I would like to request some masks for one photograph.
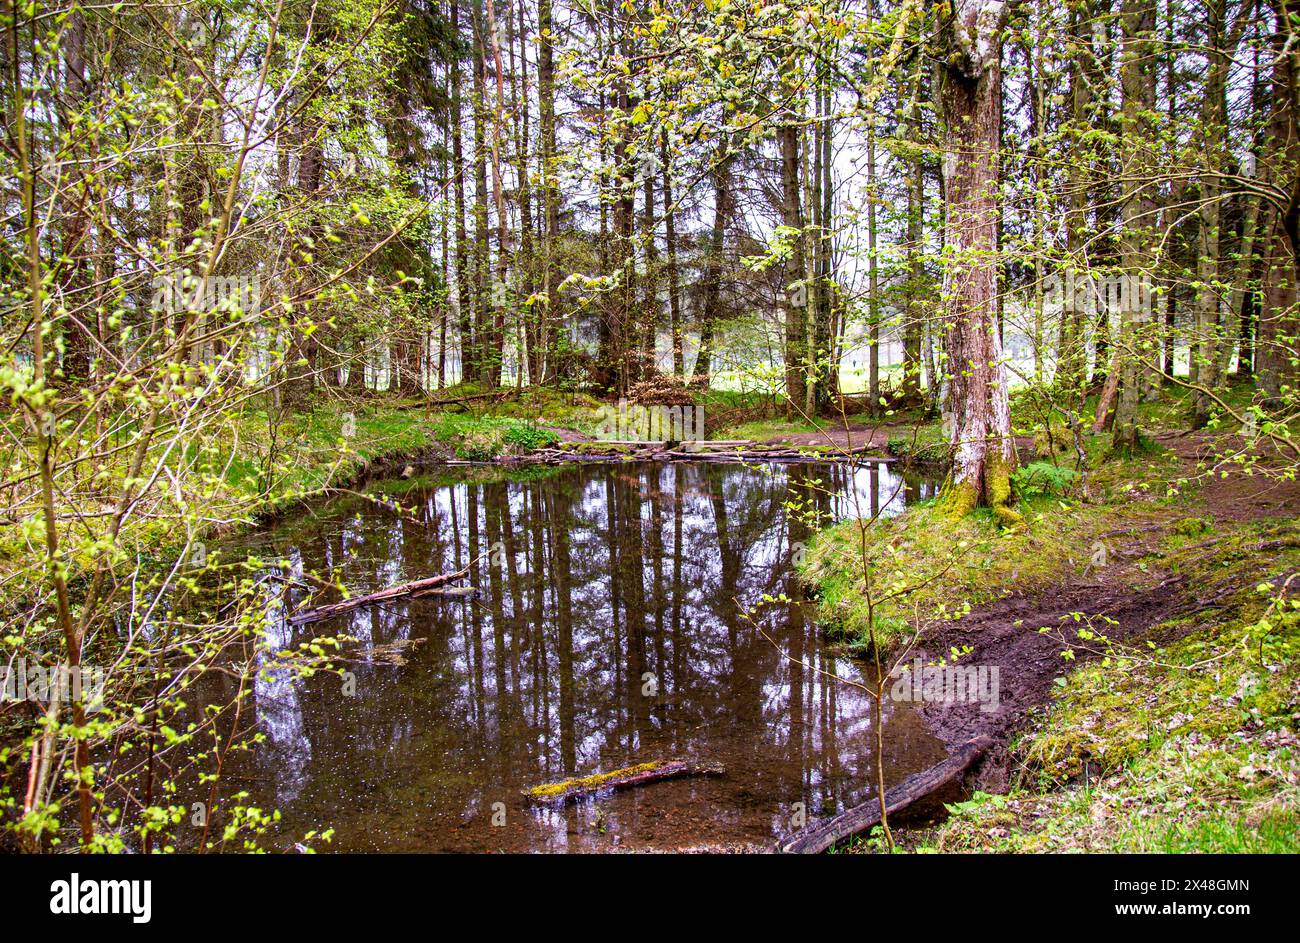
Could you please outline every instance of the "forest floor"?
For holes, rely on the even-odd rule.
[[[944,823],[895,831],[907,848],[924,851],[1300,851],[1300,659],[1300,607],[1287,592],[1300,577],[1300,485],[1282,466],[1244,465],[1231,459],[1244,445],[1237,435],[1167,432],[1152,434],[1147,451],[1127,461],[1097,459],[1090,503],[1042,492],[1021,497],[1027,526],[1018,532],[1001,531],[990,517],[951,522],[925,502],[868,529],[869,556],[877,586],[920,585],[918,590],[874,608],[877,631],[900,661],[995,666],[1000,680],[996,710],[977,703],[921,702],[918,710],[952,749],[981,734],[999,744],[972,778],[973,798],[950,807]],[[832,630],[853,645],[865,632],[858,528],[847,522],[823,532],[813,547],[805,573],[821,592],[821,609]],[[880,841],[865,840],[854,850],[875,851]]]

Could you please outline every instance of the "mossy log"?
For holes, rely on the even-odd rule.
[[[978,737],[968,742],[943,761],[906,779],[886,792],[885,803],[888,814],[892,815],[931,795],[961,777],[993,745],[989,737]],[[850,837],[864,833],[879,823],[881,818],[880,802],[874,799],[848,810],[821,824],[805,830],[778,846],[778,850],[787,853],[814,854],[824,852]]]
[[[618,769],[608,772],[536,786],[524,791],[524,797],[530,804],[547,805],[562,805],[603,790],[622,790],[667,780],[695,776],[724,776],[725,770],[720,764],[696,763],[679,760],[658,760]]]

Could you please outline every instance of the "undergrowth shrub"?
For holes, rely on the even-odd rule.
[[[1037,494],[1061,497],[1067,495],[1079,477],[1076,471],[1068,467],[1055,465],[1050,462],[1040,461],[1031,463],[1017,470],[1012,476],[1012,483],[1018,495],[1022,497]]]

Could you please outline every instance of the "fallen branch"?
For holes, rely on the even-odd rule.
[[[477,596],[479,591],[472,587],[466,586],[462,587],[436,587],[417,591],[411,594],[413,598],[421,599],[435,597],[452,599],[469,598]]]
[[[604,773],[537,786],[524,791],[524,797],[529,803],[561,805],[605,789],[621,790],[672,779],[694,776],[719,776],[724,774],[724,768],[714,764],[700,764],[677,760],[661,760],[649,762]]]
[[[979,737],[970,741],[943,761],[906,779],[886,792],[886,812],[892,815],[925,798],[962,776],[993,745],[989,737]],[[850,837],[864,833],[881,821],[880,801],[874,799],[853,808],[780,844],[778,850],[787,853],[813,854],[823,852]]]
[[[503,400],[512,397],[515,391],[511,388],[503,388],[498,390],[493,390],[442,399],[432,398],[411,402],[390,404],[390,408],[401,410],[408,410],[427,409],[451,406],[488,399],[499,399]]]
[[[409,595],[423,595],[445,584],[464,577],[469,571],[473,564],[455,572],[431,577],[395,586],[373,593],[297,613],[289,617],[288,623],[296,626],[320,621],[363,606],[370,605]]]

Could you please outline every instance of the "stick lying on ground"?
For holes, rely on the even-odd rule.
[[[692,776],[719,776],[725,773],[724,767],[713,764],[700,764],[677,760],[659,760],[591,776],[571,779],[533,787],[524,791],[525,800],[534,804],[565,804],[604,789],[620,790],[671,779]]]
[[[928,796],[960,777],[992,746],[992,740],[987,737],[978,737],[968,742],[942,762],[909,777],[886,792],[886,806],[888,814],[892,815]],[[787,853],[815,854],[823,852],[849,837],[863,833],[880,822],[880,802],[874,798],[868,802],[850,809],[819,825],[805,830],[778,846],[778,850]]]
[[[301,625],[323,620],[359,607],[374,604],[409,595],[417,596],[427,594],[445,584],[464,577],[469,571],[473,564],[455,572],[426,578],[395,586],[373,593],[297,613],[289,617],[288,622],[292,625]]]

